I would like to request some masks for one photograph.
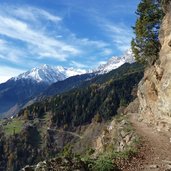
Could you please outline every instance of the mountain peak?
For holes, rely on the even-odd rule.
[[[19,76],[9,79],[12,80],[16,80],[14,81],[25,79],[31,80],[34,82],[40,83],[40,82],[44,83],[49,84],[49,85],[58,81],[61,81],[69,77],[76,75],[78,75],[92,72],[98,74],[102,74],[110,72],[110,71],[119,67],[125,63],[127,62],[129,63],[133,63],[134,61],[133,54],[131,50],[130,49],[126,51],[124,55],[120,57],[116,56],[114,56],[108,60],[105,64],[101,65],[96,69],[92,71],[89,71],[89,72],[83,69],[77,69],[72,67],[68,68],[67,68],[60,66],[52,66],[45,64],[43,64],[28,71],[19,75]]]
[[[116,56],[114,56],[107,61],[106,63],[101,65],[95,70],[93,71],[99,74],[102,74],[110,72],[110,71],[119,67],[125,63],[133,63],[134,61],[134,57],[131,49],[130,49],[126,51],[124,55],[120,57]]]
[[[65,79],[71,76],[77,75],[85,73],[83,70],[75,70],[72,68],[65,68],[61,66],[55,66],[57,67],[50,66],[46,64],[44,64],[37,67],[36,67],[24,73],[23,73],[16,77],[12,78],[12,80],[16,80],[15,81],[23,79],[28,79],[34,81],[38,83],[43,82],[49,84],[55,83],[55,82],[64,80]]]

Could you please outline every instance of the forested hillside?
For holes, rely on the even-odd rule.
[[[53,96],[42,101],[31,105],[19,112],[18,116],[13,119],[2,120],[0,121],[1,129],[0,136],[1,134],[0,145],[0,167],[11,170],[16,171],[28,164],[34,164],[42,160],[57,156],[58,156],[68,143],[71,145],[77,142],[78,144],[82,137],[75,132],[85,125],[87,127],[92,127],[89,131],[87,136],[91,136],[88,138],[86,137],[86,142],[94,139],[93,134],[89,135],[90,131],[92,129],[97,129],[96,135],[101,132],[97,131],[101,128],[101,123],[106,123],[103,121],[108,121],[112,116],[116,115],[119,108],[124,108],[128,103],[134,99],[136,95],[135,93],[137,85],[143,76],[143,66],[135,63],[133,64],[125,64],[119,68],[105,75],[100,75],[96,78],[87,81],[78,88],[62,94]],[[83,142],[82,151],[86,150],[85,144]],[[99,127],[97,123],[100,123]]]
[[[36,118],[40,118],[48,112],[51,116],[51,123],[53,126],[69,128],[67,127],[73,127],[87,123],[91,122],[92,119],[95,115],[105,120],[109,119],[111,116],[116,115],[119,107],[126,106],[129,102],[133,100],[133,96],[131,93],[134,87],[136,87],[139,81],[143,75],[143,66],[138,64],[134,64],[125,64],[121,67],[107,74],[97,77],[92,80],[85,82],[83,82],[80,89],[75,89],[67,93],[55,96],[42,102],[38,102],[28,107],[20,112],[19,115],[29,120],[32,120]]]

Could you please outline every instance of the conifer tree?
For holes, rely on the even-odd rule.
[[[140,4],[138,6],[136,13],[138,18],[135,24],[135,27],[133,27],[135,35],[135,38],[131,41],[132,50],[135,56],[136,61],[146,64],[150,64],[151,65],[158,59],[158,55],[160,48],[159,38],[158,38],[161,21],[163,17],[163,13],[161,7],[161,0],[141,0]]]

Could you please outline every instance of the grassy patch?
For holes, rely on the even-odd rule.
[[[23,127],[24,121],[20,120],[16,118],[14,119],[13,119],[6,124],[8,125],[4,125],[4,130],[6,135],[9,136],[14,134],[15,132],[16,134],[20,133]]]

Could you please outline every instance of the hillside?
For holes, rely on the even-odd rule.
[[[147,65],[144,61],[144,66],[137,63],[124,63],[126,57],[109,60],[107,64],[100,67],[98,72],[96,72],[73,76],[65,79],[58,80],[37,94],[35,98],[31,98],[30,105],[26,106],[21,110],[12,118],[6,118],[0,121],[0,169],[11,171],[50,171],[132,171],[171,171],[171,120],[170,115],[171,107],[170,103],[171,97],[170,75],[171,73],[170,64],[171,58],[170,39],[171,31],[170,27],[171,23],[171,1],[163,0],[162,7],[165,14],[161,27],[159,36],[161,45],[159,56]],[[151,3],[152,10],[154,6],[153,1],[143,1],[139,7],[143,7]],[[114,66],[122,64],[119,68],[109,71]],[[149,56],[143,56],[147,61]],[[137,10],[145,11],[141,8]]]
[[[127,63],[126,63],[117,68],[118,69],[114,69],[108,73],[100,75],[96,75],[95,73],[87,74],[80,75],[71,77],[53,84],[46,89],[40,96],[51,96],[63,93],[64,92],[70,91],[71,89],[84,87],[94,83],[95,84],[101,84],[112,79],[117,79],[123,76],[124,75],[126,70],[129,72],[133,72],[142,69],[140,64],[136,63],[131,64]]]
[[[88,80],[87,86],[81,86],[81,88],[75,89],[63,94],[48,98],[44,101],[36,103],[19,112],[18,117],[1,121],[1,138],[0,143],[2,146],[0,156],[1,160],[0,165],[1,167],[8,168],[14,171],[25,166],[27,164],[34,164],[42,160],[60,155],[65,148],[68,151],[71,145],[75,148],[75,153],[85,153],[90,148],[94,149],[93,145],[94,141],[101,133],[111,118],[116,115],[119,108],[123,110],[127,104],[135,98],[135,93],[137,85],[143,74],[143,68],[141,65],[133,64],[125,64],[124,66],[109,73],[104,76],[100,76],[91,83]],[[118,73],[120,77],[117,77]]]
[[[88,80],[90,80],[95,77],[97,76],[93,73],[89,74],[84,74],[70,77],[62,81],[57,82],[48,87],[47,89],[40,94],[40,98],[42,96],[52,96],[58,94],[62,94],[60,93],[66,92],[72,89],[77,88],[84,82]]]
[[[116,170],[129,171],[171,171],[171,153],[170,149],[171,147],[170,138],[171,134],[170,103],[170,72],[170,58],[171,60],[170,51],[170,37],[171,31],[170,27],[171,21],[171,2],[167,0],[163,0],[162,3],[165,16],[162,23],[159,38],[160,38],[161,48],[159,55],[159,59],[145,69],[145,73],[144,76],[138,85],[138,98],[128,105],[128,107],[124,110],[119,110],[120,113],[123,113],[127,115],[119,115],[112,118],[112,121],[107,123],[107,125],[99,135],[94,140],[95,148],[95,152],[91,152],[95,155],[92,162],[92,158],[88,158],[88,164],[92,164],[92,167],[89,167],[90,170],[101,170],[105,171],[108,170],[112,171]],[[119,101],[119,104],[128,104],[126,100],[127,95],[126,94],[121,87],[126,88],[125,82],[127,85],[128,83],[125,79],[135,78],[135,74],[132,78],[130,73],[124,78],[122,74],[120,79],[113,80],[111,84],[106,84],[106,85],[96,78],[94,80],[100,84],[95,84],[96,94],[98,94],[102,88],[107,92],[106,89],[113,90],[117,87],[119,94],[116,93],[112,94],[113,99],[112,102]],[[57,127],[61,127],[63,123],[67,125],[62,129],[67,129],[77,125],[77,123],[73,122],[71,126],[65,119],[66,114],[65,111],[66,102],[65,104],[65,98],[69,101],[65,95],[62,111],[62,113],[57,112],[53,115],[52,120],[55,121]],[[99,110],[93,121],[105,120],[105,116],[101,115],[101,111]],[[83,125],[83,121],[87,122],[87,121],[82,112],[78,115],[83,117],[77,118]],[[125,153],[116,153],[121,149],[126,147],[130,150]],[[67,116],[71,116],[69,121],[73,121],[75,109],[71,105],[72,110],[74,113]],[[58,103],[54,100],[59,100],[57,96],[56,99],[52,99],[58,109]],[[107,109],[110,109],[111,104],[104,109],[106,109],[104,113],[107,114]],[[97,98],[101,100],[104,95],[100,94]],[[131,141],[133,136],[134,142],[132,145]],[[111,107],[115,110],[115,105]],[[85,139],[81,135],[80,139]],[[86,165],[87,160],[83,160]],[[93,104],[91,108],[96,107]],[[117,149],[119,150],[117,152],[113,151]],[[127,116],[127,120],[123,118]],[[126,160],[122,159],[126,156]],[[112,113],[116,112],[113,109]],[[110,117],[110,112],[107,118]],[[136,139],[136,134],[139,139]],[[86,94],[82,95],[86,97]],[[122,94],[124,96],[118,96]],[[76,147],[82,147],[77,145]],[[97,153],[98,157],[95,154]]]
[[[134,63],[136,64],[125,64],[119,68],[105,75],[100,76],[89,81],[84,83],[83,84],[80,89],[75,89],[67,93],[55,96],[43,102],[39,102],[32,105],[21,111],[18,115],[24,115],[24,113],[27,113],[27,118],[34,119],[38,117],[43,117],[44,113],[48,112],[52,114],[51,122],[52,125],[56,125],[57,127],[66,126],[70,127],[71,126],[76,126],[91,122],[91,120],[94,116],[94,115],[98,114],[104,119],[108,119],[113,115],[117,114],[117,109],[121,106],[125,106],[135,98],[131,94],[132,91],[142,77],[142,72],[143,68],[141,65]]]

